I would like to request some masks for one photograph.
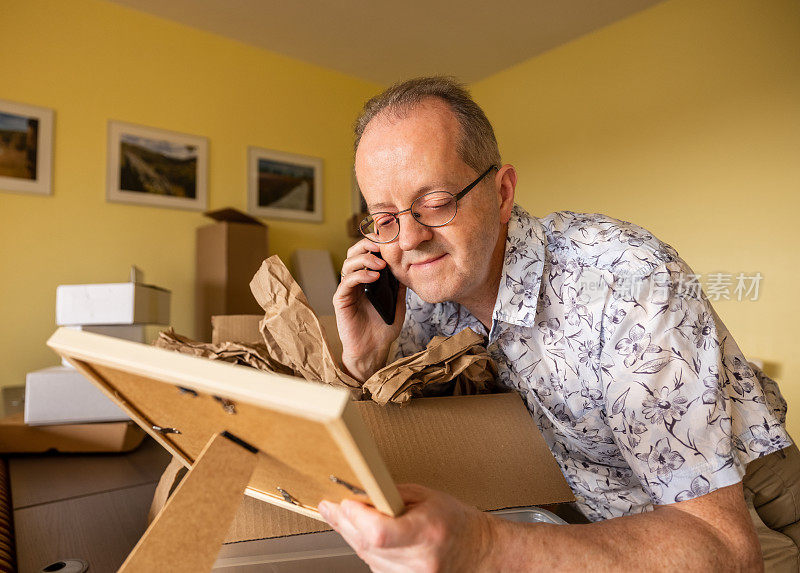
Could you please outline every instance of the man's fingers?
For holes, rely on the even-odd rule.
[[[362,269],[348,274],[343,277],[340,284],[348,289],[348,290],[353,289],[363,284],[375,282],[380,276],[378,271],[366,270]]]
[[[366,252],[379,252],[379,247],[367,239],[362,239],[349,248],[347,252],[347,258]]]
[[[430,497],[432,490],[421,485],[412,483],[397,484],[398,493],[399,492],[404,503],[409,504],[419,503]]]
[[[356,271],[366,268],[376,270],[383,269],[386,265],[385,261],[370,253],[362,253],[364,254],[355,255],[344,261],[341,273],[343,277]]]
[[[370,541],[366,538],[364,530],[361,530],[353,521],[351,516],[346,509],[339,504],[322,501],[318,507],[320,513],[330,526],[331,525],[354,550],[359,553],[370,546]]]
[[[410,541],[407,537],[403,525],[399,520],[386,516],[375,509],[364,504],[353,500],[344,500],[341,505],[343,513],[355,529],[361,532],[362,540],[368,547],[377,548],[385,548],[408,545]]]

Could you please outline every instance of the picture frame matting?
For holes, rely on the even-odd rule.
[[[108,135],[106,197],[108,202],[133,204],[203,211],[207,210],[208,198],[208,140],[204,137],[118,121],[110,120],[108,124]]]
[[[0,100],[0,191],[5,191],[41,195],[52,195],[54,110],[47,108],[4,100]]]
[[[323,159],[316,157],[249,146],[248,151],[248,213],[255,216],[269,218],[315,222],[323,222]]]

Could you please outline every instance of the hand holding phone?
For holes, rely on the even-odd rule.
[[[392,344],[399,336],[405,317],[404,286],[393,277],[386,263],[375,258],[379,256],[379,248],[365,238],[348,249],[347,257],[343,263],[341,273],[342,279],[334,294],[333,301],[339,335],[342,345],[342,364],[347,372],[359,381],[364,381],[385,365]]]
[[[368,299],[387,325],[393,324],[395,319],[396,307],[399,289],[399,281],[392,273],[387,263],[379,272],[379,278],[374,282],[364,284],[364,292]],[[382,258],[381,253],[374,253],[377,257]]]

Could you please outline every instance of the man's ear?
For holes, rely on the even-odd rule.
[[[514,204],[515,190],[517,182],[517,175],[513,165],[507,164],[499,168],[496,178],[498,197],[500,203],[500,207],[499,211],[501,224],[506,224],[510,220],[512,208]]]

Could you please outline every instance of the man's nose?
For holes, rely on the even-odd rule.
[[[404,217],[400,225],[400,230],[398,238],[398,244],[402,250],[407,251],[415,249],[419,244],[432,238],[432,229],[418,222],[410,212],[408,217]]]

